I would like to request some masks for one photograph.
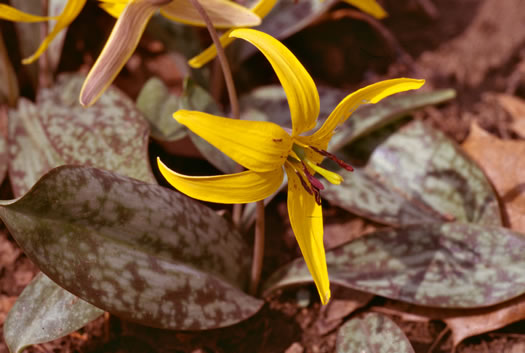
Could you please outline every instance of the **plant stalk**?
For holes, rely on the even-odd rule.
[[[231,117],[235,119],[240,119],[240,112],[238,99],[230,67],[223,48],[220,42],[217,32],[205,10],[198,0],[190,0],[195,9],[199,12],[205,23],[215,46],[217,50],[217,56],[222,68],[223,74],[229,97],[231,109]],[[255,232],[254,251],[252,266],[250,288],[250,293],[254,295],[256,294],[261,274],[264,251],[265,223],[264,208],[264,201],[259,201],[256,205],[257,208]],[[233,220],[237,227],[240,223],[242,207],[239,203],[233,206]],[[243,167],[239,166],[240,172]]]
[[[240,119],[240,111],[238,97],[236,91],[230,66],[226,57],[224,49],[221,44],[217,32],[205,10],[198,0],[190,0],[193,5],[203,19],[209,32],[213,42],[217,50],[217,56],[222,69],[225,83],[228,92],[231,110],[231,117],[235,119]],[[232,220],[235,225],[239,226],[241,220],[242,210],[242,205],[234,203],[232,213]],[[238,172],[242,171],[242,167],[240,165]]]
[[[265,231],[265,209],[264,200],[256,202],[256,212],[255,235],[253,258],[252,263],[251,276],[250,289],[249,293],[256,296],[261,275],[264,253]]]
[[[192,4],[199,13],[203,19],[209,32],[215,46],[217,50],[217,56],[221,65],[229,97],[231,109],[231,114],[232,118],[239,119],[240,117],[240,113],[239,104],[233,79],[230,67],[227,60],[224,50],[220,42],[217,32],[205,10],[199,2],[198,0],[190,0]]]

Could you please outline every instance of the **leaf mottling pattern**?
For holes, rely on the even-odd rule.
[[[50,171],[21,199],[5,205],[0,210],[0,216],[24,251],[50,278],[71,292],[96,306],[127,319],[156,327],[193,330],[227,326],[253,315],[261,306],[262,302],[241,292],[247,282],[250,260],[249,251],[240,234],[230,228],[227,222],[212,211],[196,202],[166,188],[119,176],[103,170],[84,167],[63,166]]]
[[[367,154],[366,165],[352,173],[342,170],[337,171],[344,177],[343,185],[327,185],[322,195],[332,203],[341,207],[379,222],[394,225],[402,225],[429,222],[451,221],[455,220],[486,225],[501,225],[501,214],[496,196],[489,182],[479,167],[462,152],[460,148],[442,133],[419,121],[415,121],[398,129],[384,128],[348,146],[344,151],[343,160],[353,160]]]
[[[21,98],[18,108],[9,112],[9,153],[10,159],[9,172],[15,196],[20,196],[27,192],[36,181],[51,168],[64,164],[87,165],[114,171],[147,182],[155,182],[148,162],[147,149],[149,129],[148,125],[132,101],[116,88],[112,87],[103,95],[95,105],[87,109],[80,106],[78,96],[84,77],[79,75],[61,75],[53,88],[40,90],[36,104]]]
[[[359,353],[363,352],[370,353],[415,353],[408,339],[400,328],[390,319],[383,315],[375,313],[370,313],[361,318],[355,318],[348,321],[339,328],[337,336],[336,347],[336,353]]]
[[[525,293],[525,239],[522,235],[501,227],[492,227],[456,222],[458,223],[436,223],[405,226],[398,229],[377,231],[327,252],[326,256],[329,275],[332,283],[375,294],[419,305],[448,308],[469,308],[490,306],[513,298]],[[301,258],[275,272],[264,285],[266,294],[276,289],[293,285],[312,282],[305,264]]]
[[[102,315],[103,311],[82,300],[53,283],[48,277],[40,273],[35,278],[25,289],[12,308],[4,324],[4,338],[11,352],[16,353],[22,352],[28,345],[46,342],[63,336],[82,327],[88,322]]]

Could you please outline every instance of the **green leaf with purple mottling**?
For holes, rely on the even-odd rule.
[[[86,109],[81,107],[78,102],[78,94],[84,78],[73,74],[60,77],[56,86],[41,91],[36,104],[24,98],[20,99],[17,109],[9,112],[9,133],[10,137],[9,154],[9,174],[15,196],[20,196],[27,192],[39,178],[52,168],[66,163],[77,164],[90,164],[151,182],[156,181],[151,173],[147,157],[148,128],[140,113],[135,108],[133,102],[117,89],[111,87],[92,108]],[[93,312],[100,312],[100,310],[79,298],[76,306],[67,305],[72,295],[42,275],[35,278],[25,290],[9,314],[17,318],[17,321],[30,322],[40,327],[40,331],[28,328],[22,332],[17,331],[24,326],[11,326],[15,321],[10,321],[5,324],[4,331],[12,333],[5,340],[12,346],[20,347],[39,341],[46,337],[50,340],[58,338],[93,320]],[[30,300],[35,297],[41,297],[40,317],[50,321],[62,322],[64,329],[59,331],[35,318],[34,307]],[[45,293],[55,293],[51,297]],[[42,312],[46,308],[47,315]]]
[[[490,306],[508,300],[525,293],[525,236],[502,227],[491,227],[457,222],[459,223],[434,223],[406,226],[397,229],[377,231],[343,245],[326,253],[329,276],[331,283],[390,298],[420,305],[445,308],[470,308]],[[290,286],[314,282],[302,258],[298,259],[274,273],[263,286],[266,295],[278,289]]]
[[[386,316],[376,313],[370,313],[362,317],[354,318],[348,321],[340,327],[337,334],[336,347],[336,353],[359,353],[363,352],[370,353],[374,352],[387,353],[415,353],[415,352],[408,339],[396,323]]]
[[[4,339],[11,353],[17,353],[22,352],[26,346],[50,341],[63,336],[82,327],[88,322],[94,320],[104,312],[71,294],[55,284],[45,275],[39,273],[23,291],[10,311],[4,323]]]
[[[332,185],[325,182],[326,188],[321,195],[333,204],[364,217],[386,224],[397,225],[458,220],[487,225],[501,225],[501,213],[495,193],[483,172],[455,143],[441,132],[420,121],[415,121],[400,127],[385,127],[344,148],[341,152],[340,158],[350,162],[358,160],[365,164],[351,173],[341,169],[336,171],[345,179],[341,185]],[[333,168],[333,163],[325,161],[327,168]]]
[[[36,263],[43,272],[62,287],[90,303],[123,318],[156,327],[183,330],[202,330],[231,325],[249,317],[260,309],[263,302],[242,292],[247,283],[250,265],[250,251],[242,236],[232,228],[228,222],[203,205],[167,188],[120,176],[104,170],[86,167],[61,166],[50,171],[23,197],[14,201],[5,201],[0,209],[0,216],[13,236],[29,258]]]
[[[26,99],[21,99],[17,108],[9,111],[9,134],[11,142],[9,146],[10,163],[9,172],[14,193],[18,197],[27,192],[39,178],[52,168],[64,164],[73,164],[88,165],[115,171],[148,182],[156,182],[149,166],[147,150],[149,130],[146,122],[131,100],[119,90],[113,87],[109,88],[96,104],[89,108],[83,108],[78,102],[78,96],[85,77],[79,75],[62,75],[52,88],[40,90],[36,104]]]

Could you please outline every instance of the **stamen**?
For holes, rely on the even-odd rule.
[[[312,186],[313,192],[314,190],[314,195],[316,203],[319,205],[321,205],[321,198],[319,189],[315,188],[317,187]]]
[[[299,171],[295,170],[296,175],[298,176],[301,183],[303,187],[309,194],[313,196],[313,194],[312,190],[309,185],[308,185]]]
[[[343,180],[343,178],[339,175],[338,174],[325,169],[317,165],[311,161],[307,159],[305,159],[305,163],[311,168],[323,176],[327,180],[331,183],[333,184],[340,185]]]
[[[354,168],[345,162],[341,160],[334,155],[326,151],[318,149],[312,146],[310,146],[311,149],[319,154],[320,154],[332,160],[338,164],[340,166],[350,172],[354,171]]]
[[[301,162],[301,163],[303,167],[303,171],[308,180],[311,184],[313,188],[317,188],[319,190],[323,190],[324,188],[323,184],[318,180],[309,172],[307,167],[304,162]]]

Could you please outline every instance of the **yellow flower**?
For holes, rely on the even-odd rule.
[[[374,0],[344,0],[344,1],[369,14],[379,19],[386,17],[387,15],[386,11]],[[192,68],[199,69],[213,59],[218,54],[215,46],[211,45],[202,52],[188,61],[188,63]],[[251,9],[252,12],[262,18],[266,17],[276,4],[277,0],[259,0]],[[220,41],[223,48],[224,48],[231,44],[235,39],[230,35],[233,30],[232,28],[220,36]]]
[[[336,127],[345,121],[358,106],[365,103],[374,103],[392,94],[421,87],[425,81],[405,78],[383,81],[358,90],[341,101],[321,127],[311,135],[304,137],[304,133],[315,128],[320,108],[318,92],[312,79],[306,70],[289,50],[277,40],[262,32],[250,29],[236,29],[229,36],[243,39],[255,45],[268,59],[282,84],[288,100],[293,127],[290,132],[271,122],[238,120],[210,115],[202,112],[179,110],[173,117],[247,169],[240,173],[226,175],[193,177],[180,174],[169,169],[158,159],[159,169],[168,182],[180,191],[191,197],[205,201],[221,203],[247,203],[262,200],[278,190],[286,173],[288,177],[288,212],[292,228],[308,267],[313,277],[323,304],[328,302],[330,293],[323,241],[323,226],[321,202],[319,192],[324,186],[312,175],[319,172],[330,182],[337,184],[343,180],[340,176],[318,166],[325,156],[334,157],[325,151]]]
[[[165,17],[178,22],[199,26],[205,26],[204,22],[189,0],[100,0],[102,8],[118,19],[106,44],[96,62],[87,77],[80,95],[80,103],[85,106],[93,104],[103,92],[112,82],[134,51],[150,18],[157,10]],[[49,44],[59,32],[70,24],[79,15],[87,0],[69,0],[60,16],[56,17],[45,17],[28,14],[7,5],[0,4],[0,19],[22,22],[37,22],[57,19],[56,25],[39,47],[35,54],[23,61],[27,64],[33,62],[45,51]],[[256,14],[232,1],[226,0],[199,0],[214,25],[219,28],[246,27],[258,25],[261,20]]]

